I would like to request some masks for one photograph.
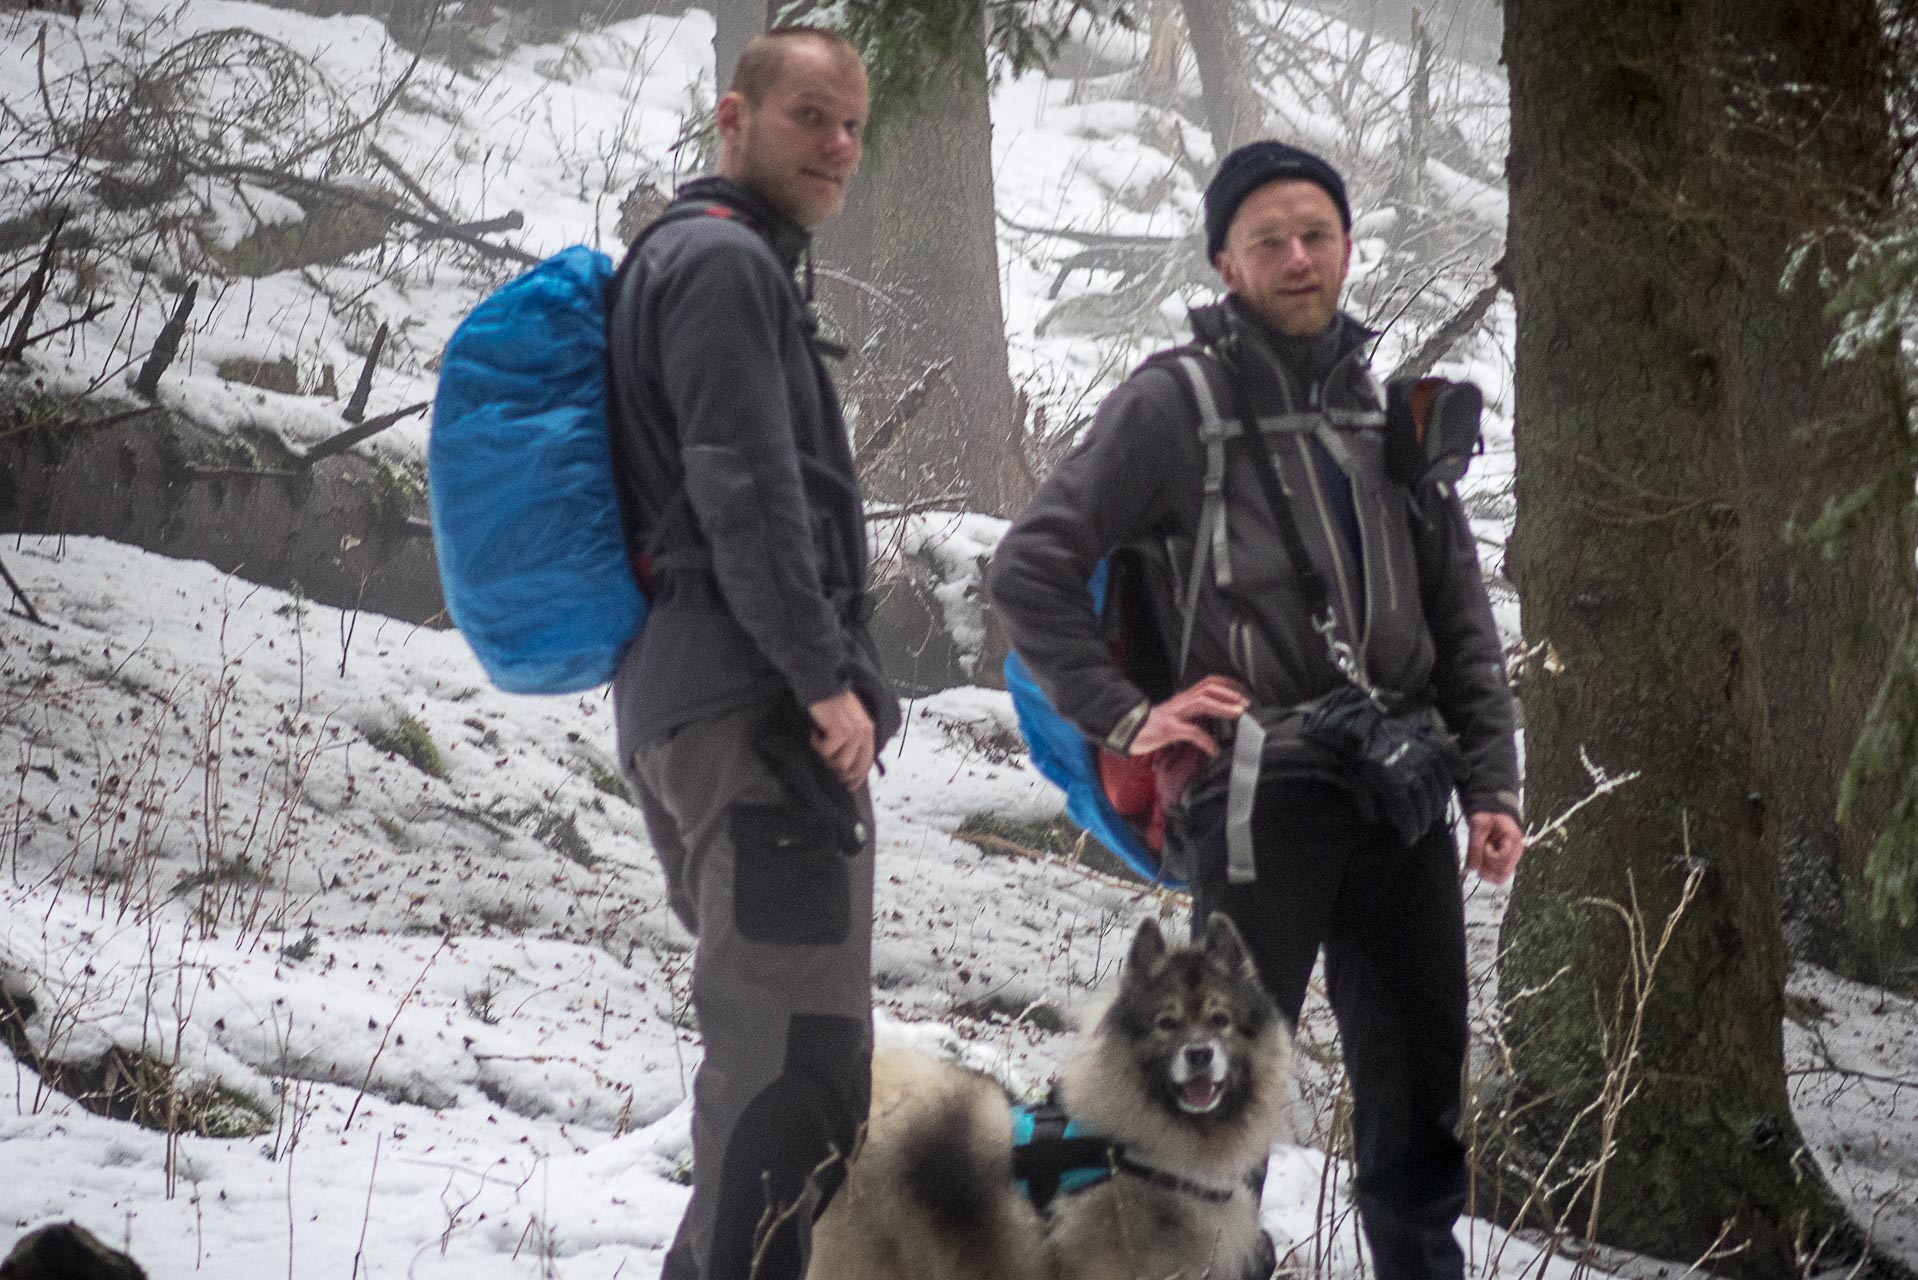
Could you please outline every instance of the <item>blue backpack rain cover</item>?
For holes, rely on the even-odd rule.
[[[606,254],[578,245],[553,256],[487,296],[456,329],[443,355],[428,447],[429,503],[440,576],[449,614],[494,683],[507,693],[558,694],[588,689],[611,680],[625,649],[644,623],[647,605],[633,576],[616,486],[607,415],[607,293],[615,268]]]
[[[1099,747],[1053,707],[1016,651],[1008,655],[1004,665],[1006,683],[1033,767],[1065,793],[1067,815],[1143,879],[1178,889],[1183,883],[1167,875],[1159,858],[1129,821],[1116,810],[1106,792],[1098,764]],[[1089,584],[1096,608],[1103,608],[1109,573],[1109,562],[1101,561]]]

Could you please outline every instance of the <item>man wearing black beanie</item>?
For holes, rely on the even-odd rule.
[[[1384,394],[1364,363],[1370,332],[1339,308],[1352,254],[1351,213],[1342,177],[1318,155],[1267,140],[1228,154],[1204,196],[1207,249],[1229,296],[1190,313],[1195,342],[1154,356],[1105,399],[1089,432],[1046,480],[993,556],[990,592],[1017,652],[1054,708],[1109,753],[1153,757],[1160,778],[1197,772],[1165,813],[1165,867],[1193,887],[1195,934],[1215,910],[1236,923],[1271,994],[1295,1025],[1320,947],[1352,1089],[1357,1202],[1379,1280],[1460,1280],[1464,1261],[1452,1230],[1466,1198],[1466,1168],[1456,1131],[1467,1036],[1465,949],[1457,847],[1443,801],[1454,789],[1470,830],[1464,866],[1492,884],[1509,880],[1523,852],[1512,698],[1469,524],[1451,485],[1386,473]],[[1453,761],[1413,789],[1438,799],[1392,821],[1391,791],[1311,728],[1315,714],[1357,691],[1423,740],[1456,741]],[[1085,585],[1106,560],[1118,607],[1097,613]]]

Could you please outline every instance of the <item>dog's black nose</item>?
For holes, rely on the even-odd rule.
[[[1206,1068],[1210,1066],[1214,1053],[1213,1048],[1209,1045],[1192,1045],[1186,1047],[1183,1051],[1185,1061],[1189,1068],[1196,1070]]]

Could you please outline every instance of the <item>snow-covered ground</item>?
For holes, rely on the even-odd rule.
[[[612,778],[611,718],[603,695],[531,700],[492,692],[456,636],[317,606],[212,571],[92,539],[10,542],[4,558],[51,627],[0,617],[0,750],[9,788],[0,846],[0,988],[36,1006],[25,1028],[39,1054],[82,1062],[117,1044],[167,1066],[187,1094],[218,1083],[252,1113],[244,1137],[178,1137],[89,1114],[18,1065],[0,1089],[0,1240],[45,1221],[76,1218],[130,1249],[156,1275],[654,1276],[685,1196],[688,1079],[699,1057],[687,1014],[687,938],[671,917],[636,814]],[[1004,694],[969,688],[918,701],[874,788],[882,833],[874,973],[883,1031],[955,1053],[1035,1096],[1059,1064],[1068,1021],[1115,962],[1138,919],[1181,916],[1178,900],[1064,861],[1013,855],[953,838],[969,818],[1012,831],[1057,815],[1057,799],[1012,749]],[[1802,1123],[1822,1162],[1896,1250],[1918,1255],[1911,1191],[1918,1166],[1918,1008],[1808,971],[1793,984],[1805,1022],[1788,1029]],[[1354,1274],[1358,1264],[1344,1162],[1323,1153],[1333,1096],[1328,1017],[1316,998],[1308,1013],[1303,1146],[1277,1150],[1267,1191],[1267,1224],[1326,1275]],[[1530,1275],[1542,1264],[1535,1244],[1474,1222],[1467,1230],[1479,1274]],[[1467,886],[1474,969],[1485,985],[1504,894]],[[372,745],[410,723],[415,763]]]
[[[28,539],[0,544],[3,559],[52,627],[0,617],[0,989],[35,1006],[23,1029],[41,1056],[82,1063],[117,1045],[171,1070],[247,1136],[182,1138],[89,1114],[20,1065],[0,1088],[0,1248],[35,1224],[74,1216],[163,1276],[653,1276],[685,1198],[688,1081],[699,1056],[687,1009],[688,940],[671,917],[636,813],[618,788],[606,698],[516,699],[490,690],[457,636],[313,605],[212,571],[93,541]],[[257,128],[225,139],[236,162],[277,156],[282,126],[316,135],[377,115],[371,136],[407,177],[465,220],[522,211],[525,229],[493,237],[540,254],[580,240],[614,249],[618,201],[641,177],[669,187],[710,74],[712,20],[696,9],[462,63],[408,55],[370,18],[318,18],[231,0],[124,0],[74,19],[24,10],[0,15],[0,96],[18,121],[109,96],[122,72],[161,63],[217,117],[247,89],[208,48],[257,38],[299,55],[299,112],[258,86]],[[1059,812],[1056,797],[1026,770],[1003,694],[966,688],[917,702],[876,786],[882,845],[874,977],[885,1030],[960,1054],[1025,1093],[1040,1091],[1062,1056],[1062,1024],[1113,965],[1137,919],[1181,916],[1181,902],[1061,860],[1009,854]],[[1177,324],[1182,293],[1139,331],[1093,336],[1046,317],[1115,283],[1080,271],[1047,297],[1070,242],[1019,227],[1176,236],[1193,228],[1209,138],[1128,97],[1129,71],[1079,81],[1032,74],[1003,82],[993,102],[1003,285],[1016,377],[1059,424],[1080,421],[1104,388]],[[339,407],[380,321],[394,326],[372,410],[430,397],[437,350],[481,289],[510,268],[399,233],[375,251],[205,287],[194,334],[160,398],[209,424],[308,444],[339,428]],[[256,181],[207,178],[167,207],[177,226],[43,160],[0,165],[0,209],[30,208],[55,192],[101,227],[98,250],[69,261],[40,321],[57,324],[102,299],[110,311],[28,351],[25,374],[50,396],[116,389],[173,304],[168,229],[234,252],[265,226],[299,225],[300,207]],[[1801,1123],[1820,1161],[1892,1248],[1918,1262],[1918,1009],[1805,971],[1787,1034]],[[1360,217],[1356,275],[1396,315],[1396,213],[1372,209],[1392,171],[1391,106],[1407,75],[1406,52],[1274,1],[1260,11],[1330,57],[1364,58],[1359,73],[1319,84],[1298,69],[1265,85],[1274,124],[1347,157]],[[1349,1168],[1326,1152],[1336,1082],[1322,1004],[1307,1014],[1305,1146],[1279,1150],[1267,1186],[1267,1222],[1317,1273],[1357,1272]],[[1511,310],[1503,304],[1441,371],[1481,382],[1493,410],[1470,496],[1493,565],[1509,519]],[[983,627],[969,586],[997,528],[980,516],[915,513],[875,525],[875,542],[937,565],[949,629],[971,646]],[[1443,75],[1450,126],[1497,162],[1504,89],[1479,72]],[[1471,1256],[1479,1274],[1563,1273],[1532,1241],[1470,1224]],[[1437,160],[1427,178],[1460,218],[1500,230],[1503,193]],[[1504,894],[1468,885],[1474,971],[1488,981]],[[234,358],[294,362],[298,394],[241,386],[220,374]],[[404,460],[422,456],[425,425],[410,421],[369,446]],[[35,245],[5,256],[0,291],[16,288]],[[1138,60],[1135,37],[1112,35],[1102,52],[1114,65]],[[1428,285],[1455,304],[1480,284],[1467,274]],[[1380,350],[1386,365],[1417,342],[1400,323]],[[955,840],[960,826],[989,827],[1002,843]],[[1501,625],[1517,641],[1516,603],[1500,599]]]
[[[40,1054],[82,1061],[117,1043],[174,1066],[185,1088],[214,1081],[249,1101],[261,1132],[227,1141],[182,1140],[88,1115],[19,1068],[0,1112],[0,1220],[10,1229],[69,1215],[130,1241],[153,1273],[349,1275],[364,1221],[370,1274],[520,1274],[512,1260],[579,1259],[579,1274],[651,1274],[684,1200],[688,1078],[699,1057],[687,1010],[688,938],[671,917],[637,817],[613,778],[610,715],[604,695],[534,700],[493,693],[457,636],[319,608],[211,571],[96,541],[30,541],[5,557],[53,628],[10,615],[0,625],[0,716],[9,784],[0,903],[0,984],[37,1007],[26,1028]],[[982,853],[949,834],[969,815],[1044,819],[1058,804],[1005,750],[1010,710],[998,693],[966,690],[919,702],[877,785],[883,848],[875,976],[886,1017],[921,1025],[1030,1090],[1057,1064],[1057,1039],[1020,1012],[1075,1002],[1124,949],[1118,932],[1162,902],[1130,886],[1042,861]],[[368,743],[406,722],[433,745],[439,776]]]

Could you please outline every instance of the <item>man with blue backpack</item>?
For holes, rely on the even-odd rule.
[[[839,213],[860,155],[869,91],[861,57],[841,36],[811,28],[778,28],[752,41],[718,107],[719,174],[683,185],[674,204],[635,244],[613,282],[608,314],[609,410],[623,502],[633,527],[645,531],[639,568],[651,609],[614,680],[619,749],[663,868],[673,909],[697,938],[691,999],[706,1053],[694,1084],[694,1192],[662,1271],[665,1280],[799,1280],[807,1268],[812,1222],[834,1190],[869,1106],[871,1034],[870,955],[874,838],[866,774],[901,717],[868,631],[868,548],[851,448],[810,305],[810,228]]]
[[[990,593],[1015,649],[1051,705],[1114,761],[1150,758],[1162,798],[1166,869],[1192,882],[1195,935],[1215,910],[1234,920],[1278,1005],[1295,1024],[1320,947],[1352,1089],[1357,1203],[1380,1280],[1462,1277],[1464,1259],[1451,1231],[1466,1199],[1466,1165],[1456,1129],[1467,1040],[1465,944],[1457,855],[1447,808],[1456,791],[1470,828],[1465,866],[1493,884],[1510,878],[1523,851],[1512,699],[1469,524],[1454,487],[1477,436],[1477,389],[1430,380],[1381,389],[1363,362],[1370,333],[1338,307],[1353,248],[1344,180],[1321,157],[1269,140],[1227,155],[1204,197],[1208,249],[1229,296],[1191,313],[1195,342],[1152,358],[1105,399],[1085,440],[1056,467],[997,549],[989,576]],[[1105,608],[1087,588],[1104,565]]]

